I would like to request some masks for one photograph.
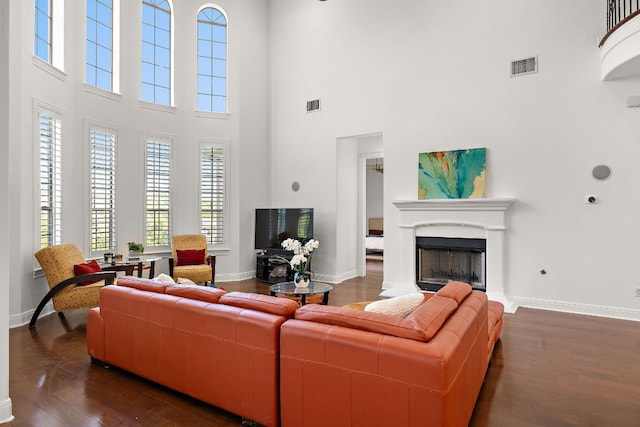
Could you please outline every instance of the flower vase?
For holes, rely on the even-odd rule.
[[[294,280],[296,288],[304,288],[308,287],[309,283],[309,279],[304,275],[302,275],[296,272],[294,275]]]

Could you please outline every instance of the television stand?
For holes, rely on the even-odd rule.
[[[270,253],[258,254],[256,257],[256,280],[264,283],[275,284],[294,280],[293,279],[294,273],[288,261],[290,261],[292,257],[292,253],[288,251],[284,253]],[[287,261],[283,260],[284,257]]]

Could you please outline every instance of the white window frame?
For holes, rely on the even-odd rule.
[[[119,132],[117,128],[107,125],[94,122],[86,122],[86,139],[88,150],[88,157],[87,161],[88,171],[87,179],[88,185],[88,240],[87,245],[90,257],[102,257],[105,251],[116,252],[118,245],[117,209],[118,179],[118,175],[117,171],[118,165],[118,152]],[[111,247],[98,249],[94,248],[92,240],[94,236],[93,223],[94,204],[93,185],[94,181],[93,176],[96,170],[93,166],[93,157],[94,157],[92,137],[93,132],[103,133],[113,135],[114,139],[112,153],[113,158],[112,165],[112,184],[111,212],[113,225],[110,232],[112,236]]]
[[[223,162],[223,195],[222,210],[223,208],[222,219],[223,223],[222,230],[222,240],[218,243],[210,243],[207,235],[208,248],[211,250],[224,251],[229,251],[229,230],[230,226],[229,217],[229,189],[230,185],[229,178],[229,141],[223,140],[204,139],[199,141],[198,160],[199,169],[198,180],[198,216],[197,220],[198,228],[203,234],[207,234],[202,231],[203,215],[202,209],[203,201],[203,179],[202,160],[204,149],[220,149],[224,152],[222,156]]]
[[[91,90],[104,91],[108,94],[118,94],[120,91],[120,77],[119,73],[120,63],[120,0],[112,0],[112,6],[111,10],[112,14],[111,41],[111,68],[110,72],[111,76],[111,90],[106,90],[92,84],[87,83],[88,79],[86,74],[87,58],[87,49],[84,50],[85,68],[85,83]],[[85,33],[85,44],[89,43],[87,31],[85,23],[84,29]],[[89,19],[85,8],[85,20]],[[86,9],[86,0],[85,1],[85,7]]]
[[[33,51],[34,61],[37,65],[42,66],[41,64],[47,64],[54,67],[60,71],[64,72],[64,8],[64,0],[50,0],[50,27],[49,34],[50,40],[48,40],[51,47],[48,62],[36,55],[35,48],[35,26],[33,32],[34,41],[33,46]],[[35,0],[33,1],[33,8],[34,26],[35,24]],[[65,76],[58,75],[54,70],[53,74],[61,78]]]
[[[202,114],[202,113],[211,115],[224,117],[228,115],[229,107],[229,99],[228,92],[229,88],[228,81],[228,51],[229,21],[226,12],[220,7],[214,4],[209,3],[201,6],[196,15],[196,40],[197,44],[196,49],[196,76],[197,80],[196,85],[196,112]],[[225,53],[224,57],[225,63],[224,89],[225,93],[225,111],[202,110],[199,109],[199,103],[200,89],[199,82],[200,78],[199,69],[200,51],[199,46],[200,42],[199,33],[199,16],[202,11],[211,8],[217,11],[225,18]],[[216,96],[215,93],[211,93],[212,98]],[[213,40],[211,41],[215,43],[217,41]]]
[[[140,62],[141,71],[140,78],[140,101],[144,103],[154,104],[165,107],[174,107],[175,90],[174,77],[175,72],[174,55],[174,42],[175,34],[174,27],[175,23],[174,16],[174,6],[172,0],[165,0],[169,6],[169,25],[170,29],[169,52],[169,64],[170,69],[169,76],[169,104],[162,104],[158,103],[154,92],[154,99],[152,100],[143,99],[142,92],[142,88],[143,84],[142,77],[144,73],[142,70],[143,63],[141,55]],[[141,7],[145,8],[144,0],[141,3]],[[142,29],[140,43],[142,44]],[[143,23],[141,19],[140,24],[142,28]],[[154,79],[154,87],[156,85]]]
[[[148,134],[143,136],[144,140],[144,193],[145,197],[143,203],[143,208],[144,212],[143,219],[143,241],[148,251],[159,252],[169,250],[170,246],[173,227],[173,211],[172,207],[173,183],[173,139],[170,137]],[[149,165],[148,148],[149,143],[165,144],[169,147],[168,164],[169,181],[168,186],[169,197],[168,204],[168,218],[167,241],[165,245],[152,245],[149,241],[147,231],[148,224],[147,215],[149,210],[148,202],[148,198],[151,191],[149,187],[149,178],[148,169]]]
[[[34,222],[36,231],[34,241],[34,252],[44,247],[62,243],[63,239],[63,207],[62,176],[63,172],[62,163],[62,147],[64,139],[64,116],[63,112],[38,100],[34,100],[33,109],[33,131],[34,151],[35,155],[34,164],[34,176],[37,177],[34,181]],[[42,224],[41,220],[42,204],[42,182],[41,177],[42,170],[41,143],[41,116],[47,116],[58,122],[60,129],[53,148],[54,152],[53,167],[55,171],[54,174],[53,182],[51,183],[55,208],[53,214],[54,220],[53,233],[52,240],[45,246],[42,245]]]

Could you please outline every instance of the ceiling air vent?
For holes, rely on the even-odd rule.
[[[515,77],[535,73],[538,71],[538,60],[535,56],[533,57],[517,60],[511,62],[511,77]]]
[[[316,99],[308,101],[307,100],[306,107],[306,111],[309,112],[315,112],[320,110],[320,99]]]

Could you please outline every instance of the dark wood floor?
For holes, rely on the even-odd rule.
[[[521,308],[515,315],[506,315],[502,339],[497,346],[470,425],[506,427],[531,426],[605,426],[640,426],[640,323]],[[112,367],[108,368],[91,363],[85,348],[86,309],[68,312],[64,323],[56,314],[41,318],[33,331],[24,326],[10,330],[10,395],[16,420],[6,425],[16,426],[240,426],[242,421],[238,417]],[[342,305],[351,302],[377,299],[381,283],[381,262],[369,264],[368,277],[350,280],[335,286],[328,301],[332,305]],[[228,290],[268,293],[268,286],[252,280],[221,284]]]

